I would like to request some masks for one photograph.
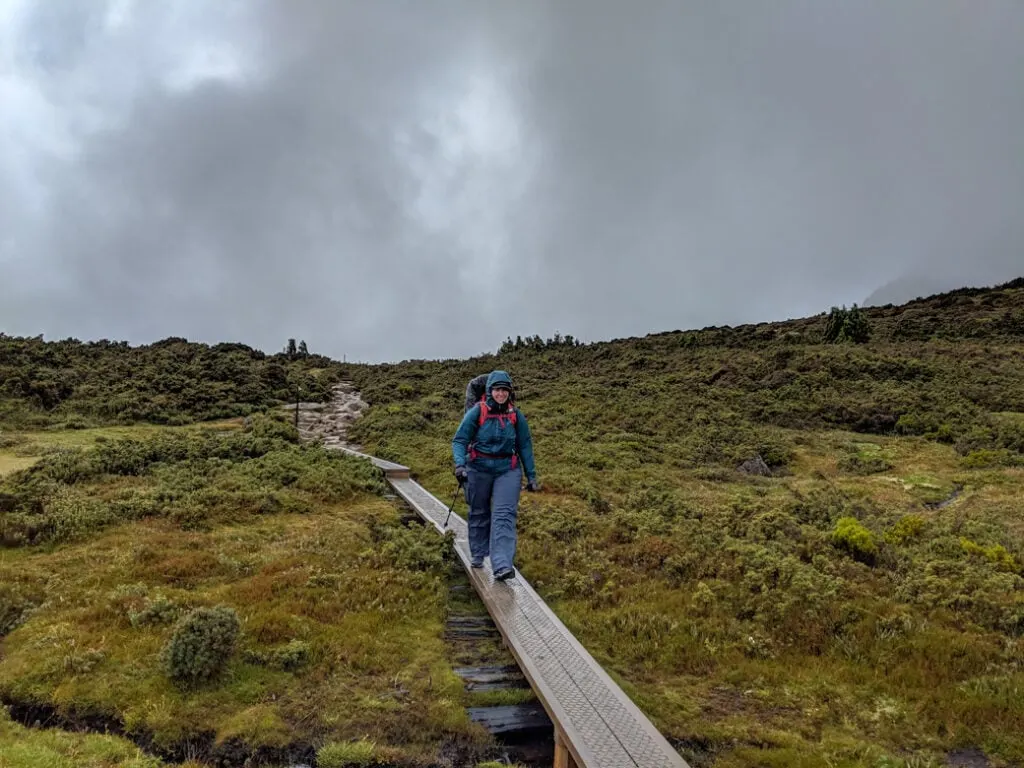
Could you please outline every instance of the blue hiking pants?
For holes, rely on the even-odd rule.
[[[469,540],[471,556],[474,560],[481,560],[489,555],[494,574],[513,567],[517,538],[516,524],[522,474],[521,468],[517,467],[498,476],[469,467],[467,483],[467,500],[469,507]]]

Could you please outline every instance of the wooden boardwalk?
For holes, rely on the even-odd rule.
[[[446,529],[454,531],[458,557],[520,667],[555,726],[555,768],[688,768],[686,762],[558,619],[520,573],[506,582],[494,582],[490,569],[471,569],[466,521],[452,513]],[[341,447],[346,452],[369,459],[383,470],[392,487],[423,519],[444,534],[448,507],[410,478],[409,468]]]

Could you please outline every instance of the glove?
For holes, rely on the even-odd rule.
[[[465,466],[461,466],[456,467],[454,471],[454,475],[458,482],[459,486],[462,486],[466,484],[468,477],[468,471]]]
[[[530,492],[535,492],[540,491],[541,488],[539,482],[536,478],[528,479],[526,486],[526,490]]]

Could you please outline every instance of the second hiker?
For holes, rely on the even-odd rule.
[[[487,377],[485,398],[467,410],[452,442],[455,475],[460,484],[466,485],[469,508],[469,539],[472,567],[481,568],[489,555],[495,580],[505,580],[515,575],[513,564],[517,540],[516,523],[522,476],[527,476],[527,491],[538,490],[530,430],[525,418],[513,402],[513,382],[505,371],[495,370]]]

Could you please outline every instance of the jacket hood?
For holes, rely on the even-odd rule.
[[[510,390],[514,389],[511,378],[508,373],[502,370],[496,370],[491,372],[487,379],[486,390],[488,394],[495,385],[501,383],[506,384]]]

